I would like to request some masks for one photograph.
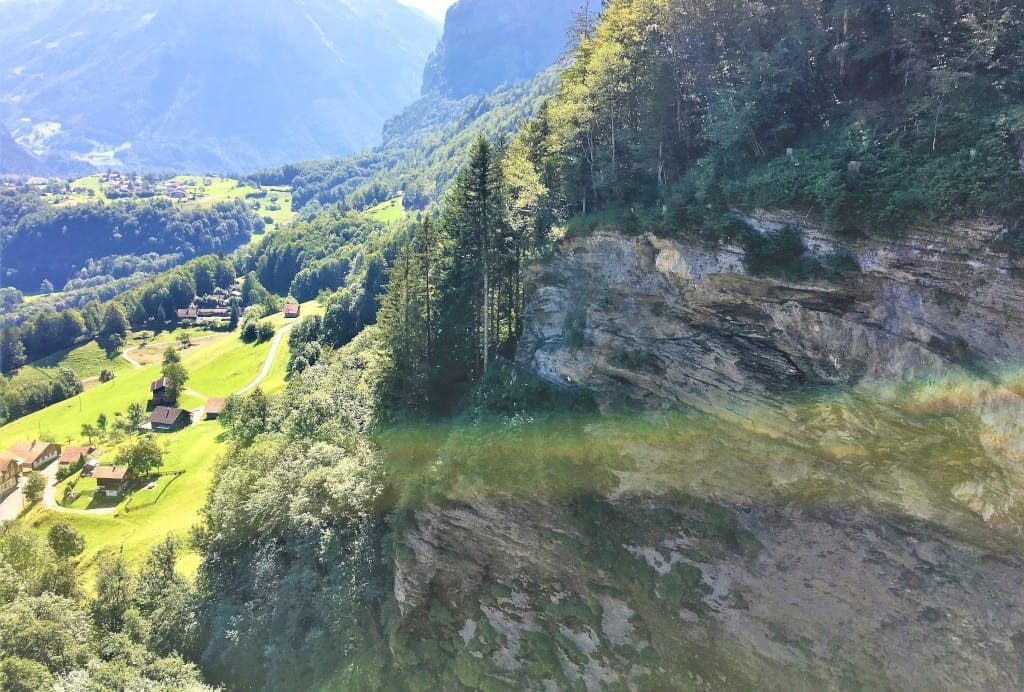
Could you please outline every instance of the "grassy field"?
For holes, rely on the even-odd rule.
[[[0,428],[0,449],[20,439],[49,439],[63,444],[83,442],[81,424],[94,422],[102,412],[112,422],[134,402],[146,403],[150,382],[158,377],[164,346],[177,343],[181,333],[189,333],[194,345],[181,351],[183,364],[191,375],[187,387],[203,396],[185,393],[178,405],[191,410],[203,405],[207,396],[226,396],[251,382],[260,373],[272,343],[250,345],[242,343],[236,334],[203,332],[193,329],[159,334],[135,334],[129,340],[129,347],[143,347],[132,355],[143,354],[147,364],[137,370],[122,359],[115,380],[92,388],[80,395]],[[37,506],[28,512],[23,520],[43,532],[58,519],[68,521],[85,535],[88,547],[82,559],[83,574],[89,587],[97,555],[106,547],[123,546],[125,556],[132,561],[144,556],[151,546],[171,532],[183,535],[196,521],[212,481],[214,462],[223,451],[222,430],[217,422],[202,421],[180,432],[157,437],[165,449],[165,472],[184,471],[178,478],[161,477],[155,490],[138,490],[126,512],[126,499],[117,504],[116,514],[106,515],[56,512]],[[269,393],[284,388],[289,349],[285,339],[262,386]],[[101,365],[99,348],[83,347],[67,354],[67,360],[87,373]],[[89,496],[95,481],[80,479],[74,489],[82,495],[69,506],[74,509],[95,508]],[[110,464],[123,433],[92,440],[103,452],[101,462]],[[183,572],[193,574],[199,563],[199,555],[184,555],[181,566]],[[315,301],[304,304],[304,314],[314,314],[319,308]],[[57,488],[57,497],[62,499],[67,480]],[[283,317],[275,323],[284,324]]]
[[[198,521],[198,516],[212,482],[216,460],[223,453],[224,444],[219,439],[223,429],[217,422],[203,421],[177,433],[158,438],[165,450],[165,465],[161,470],[165,473],[184,471],[180,476],[165,475],[157,480],[155,490],[137,490],[126,512],[127,499],[120,502],[114,515],[92,515],[59,513],[36,507],[23,518],[27,524],[43,532],[57,521],[68,521],[85,536],[87,547],[81,560],[84,582],[90,588],[96,557],[106,548],[118,546],[130,563],[144,557],[152,546],[171,532],[184,539],[189,528]],[[193,574],[198,565],[198,555],[186,555],[179,566],[183,572]],[[76,490],[87,490],[94,481],[84,479],[79,481]],[[82,497],[72,507],[88,507],[89,499]],[[58,497],[62,496],[62,487],[58,487]]]
[[[116,374],[131,368],[127,361],[116,355],[110,359],[104,350],[98,346],[94,340],[86,344],[73,349],[59,352],[29,365],[33,368],[56,371],[60,367],[71,368],[82,380],[97,377],[104,368]]]
[[[39,382],[44,383],[51,382],[57,377],[59,368],[66,367],[74,371],[87,387],[95,386],[95,380],[103,369],[107,369],[117,375],[129,370],[131,366],[120,357],[108,358],[105,352],[94,342],[89,343],[69,350],[65,350],[46,358],[32,363],[11,374],[3,375],[9,384],[14,385]]]
[[[80,439],[81,424],[95,421],[102,412],[113,422],[119,412],[124,414],[131,403],[145,403],[149,396],[149,384],[158,377],[164,348],[170,344],[178,345],[178,332],[168,332],[146,341],[148,345],[140,351],[131,351],[132,356],[144,354],[146,365],[138,371],[121,359],[124,364],[113,381],[93,387],[80,395],[29,415],[0,428],[0,449],[18,439],[50,439],[63,444]],[[259,373],[270,349],[270,342],[252,345],[242,343],[234,333],[203,333],[196,330],[186,330],[192,336],[194,345],[181,351],[182,361],[191,376],[186,386],[204,396],[225,396],[245,386]],[[205,400],[186,394],[179,403],[183,408],[198,408]],[[267,386],[283,387],[283,374],[275,359],[275,367],[271,374],[278,375],[278,381],[267,380]],[[278,355],[287,354],[287,348],[285,344]]]
[[[260,373],[272,343],[244,344],[236,334],[212,333],[193,328],[157,334],[142,332],[131,335],[127,343],[130,355],[144,365],[138,370],[123,358],[109,359],[94,343],[83,346],[43,362],[49,370],[67,364],[83,377],[92,377],[106,366],[117,374],[113,382],[95,385],[83,393],[0,428],[0,449],[20,439],[47,439],[64,444],[86,442],[81,433],[82,423],[94,423],[101,413],[113,423],[133,402],[146,403],[151,382],[159,377],[164,348],[172,344],[179,347],[181,359],[189,375],[186,391],[178,405],[191,410],[204,404],[207,396],[225,396],[249,384]],[[213,479],[214,463],[223,451],[222,430],[217,422],[201,421],[183,431],[158,437],[165,450],[165,472],[183,471],[183,475],[160,477],[155,490],[138,489],[126,512],[127,499],[117,504],[115,514],[101,515],[50,511],[38,506],[29,511],[23,520],[43,532],[56,521],[68,521],[85,535],[87,547],[81,561],[85,586],[89,589],[97,555],[106,548],[121,547],[130,562],[139,559],[169,532],[182,535],[197,521]],[[270,393],[284,389],[288,363],[288,339],[284,340],[261,387]],[[68,508],[82,510],[105,506],[89,498],[95,482],[90,479],[78,479],[74,489],[81,494]],[[124,433],[115,433],[91,440],[102,450],[101,463],[111,464]],[[193,574],[199,566],[200,556],[186,553],[179,564],[182,573]],[[303,316],[324,311],[314,300],[302,305]],[[281,313],[270,318],[278,330],[288,323]],[[58,485],[56,496],[61,500],[64,487],[75,480],[75,476]],[[187,335],[193,345],[180,350],[179,336]],[[26,369],[41,378],[46,370]]]
[[[382,222],[389,222],[401,220],[405,214],[403,202],[403,197],[400,195],[396,197],[366,210],[365,213],[369,215],[376,220]]]
[[[208,206],[220,201],[229,201],[235,199],[246,199],[246,195],[257,192],[256,188],[246,185],[240,186],[237,179],[214,176],[181,175],[156,183],[155,188],[159,193],[155,198],[163,197],[164,185],[168,182],[180,183],[196,196],[195,200],[182,202],[183,206]],[[259,204],[258,215],[271,217],[275,227],[288,223],[295,217],[292,207],[292,191],[287,187],[265,188],[267,196],[263,198],[249,198],[248,201]],[[100,201],[107,203],[113,201],[105,195],[99,175],[91,175],[74,180],[71,184],[72,189],[81,188],[93,191],[93,196],[86,193],[71,193],[63,197],[59,204],[66,205]],[[209,180],[211,184],[205,185],[204,180]],[[267,208],[271,206],[279,207],[273,210]]]

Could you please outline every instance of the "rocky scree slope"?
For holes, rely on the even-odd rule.
[[[861,268],[828,281],[791,282],[748,273],[739,247],[710,250],[685,242],[609,229],[562,242],[550,260],[534,267],[528,282],[528,316],[517,359],[544,377],[593,391],[605,416],[586,426],[588,443],[608,458],[614,480],[587,491],[515,493],[493,489],[415,511],[397,537],[394,594],[398,611],[390,642],[399,669],[446,662],[438,674],[469,685],[492,684],[596,688],[604,685],[800,689],[843,686],[1010,689],[1024,684],[1024,564],[1019,534],[1024,484],[1024,399],[1015,367],[1024,335],[1020,264],[997,250],[1002,228],[981,222],[923,229],[896,240],[838,240],[797,215],[757,213],[744,221],[765,234],[786,225],[799,229],[810,254],[852,253]]]

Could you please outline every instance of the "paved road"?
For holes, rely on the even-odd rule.
[[[56,474],[59,466],[55,461],[41,471],[47,479],[42,501],[43,506],[52,511],[69,514],[104,515],[116,512],[117,507],[103,508],[90,510],[66,508],[57,503],[56,492],[57,483]],[[238,395],[244,394],[259,386],[268,376],[283,339],[294,326],[294,323],[283,327],[276,333],[262,368],[254,380],[234,394]],[[0,503],[0,521],[17,518],[22,509],[23,501],[21,485],[14,492]],[[121,356],[137,369],[142,369],[141,365],[132,359],[125,352]],[[205,407],[201,407],[192,413],[194,420],[201,419]],[[188,389],[191,394],[204,398],[206,396]]]
[[[57,481],[56,476],[59,465],[56,461],[41,471],[47,479],[47,484],[44,490],[42,504],[46,509],[60,513],[70,514],[93,515],[104,515],[113,513],[118,509],[115,507],[94,509],[90,510],[82,509],[75,509],[62,507],[57,501],[56,494]]]
[[[235,392],[235,395],[241,395],[246,393],[259,386],[268,376],[274,360],[283,339],[294,326],[293,323],[279,329],[274,338],[269,352],[263,367],[257,377],[250,383],[241,389]]]
[[[21,484],[12,493],[0,501],[0,522],[16,519],[22,510],[24,501]]]

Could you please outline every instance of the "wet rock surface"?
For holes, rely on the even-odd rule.
[[[835,282],[795,283],[747,274],[738,248],[711,251],[671,240],[604,232],[564,243],[551,260],[534,268],[528,287],[528,317],[517,360],[549,380],[592,390],[606,416],[587,428],[588,437],[629,464],[615,470],[615,487],[572,493],[487,493],[414,511],[397,535],[395,597],[399,614],[391,639],[397,665],[407,670],[441,659],[430,678],[447,684],[541,688],[743,688],[1019,689],[1024,683],[1024,543],[1020,538],[1024,484],[1024,407],[1012,372],[1024,341],[1024,290],[1012,261],[997,251],[1000,229],[980,223],[907,235],[899,241],[837,241],[797,217],[761,214],[747,221],[763,231],[798,223],[811,253],[849,251],[862,269]]]

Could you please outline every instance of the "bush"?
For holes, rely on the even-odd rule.
[[[266,320],[259,322],[257,329],[257,340],[260,342],[264,342],[272,339],[275,333],[275,329],[272,323]]]
[[[33,471],[29,475],[25,483],[23,491],[26,499],[30,504],[34,504],[38,502],[42,499],[47,482],[44,476],[37,471]]]

